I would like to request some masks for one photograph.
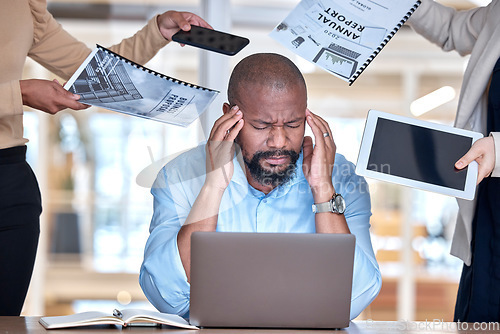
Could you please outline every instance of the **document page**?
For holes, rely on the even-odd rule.
[[[177,79],[166,76],[136,64],[102,47],[98,46],[91,54],[65,86],[68,90],[81,96],[80,102],[131,115],[183,126],[187,126],[202,114],[220,92],[188,83]]]
[[[270,34],[271,37],[298,55],[340,78],[352,83],[368,64],[373,59],[411,14],[419,4],[419,0],[302,0],[289,14]]]

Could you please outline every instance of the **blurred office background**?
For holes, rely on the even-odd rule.
[[[38,257],[28,297],[23,311],[25,315],[59,315],[88,310],[110,310],[115,307],[150,307],[137,283],[152,210],[152,198],[149,187],[158,169],[172,156],[205,140],[213,122],[221,113],[228,77],[232,68],[241,58],[256,52],[277,52],[290,57],[305,74],[309,91],[309,109],[330,121],[338,151],[355,163],[368,109],[375,109],[451,125],[454,118],[462,76],[467,60],[454,53],[445,53],[416,34],[408,27],[403,27],[352,86],[299,58],[270,38],[268,34],[299,1],[289,0],[48,0],[49,9],[69,32],[93,48],[96,43],[109,46],[132,34],[155,14],[171,9],[192,11],[203,17],[217,29],[248,37],[251,43],[236,56],[229,57],[171,43],[146,65],[155,70],[182,80],[220,90],[221,94],[199,121],[185,128],[137,118],[92,107],[81,112],[63,111],[52,117],[39,111],[25,110],[25,135],[29,140],[28,158],[39,178],[43,199],[42,230]],[[414,320],[437,319],[452,320],[455,298],[462,263],[449,255],[450,238],[453,232],[457,206],[453,198],[368,179],[372,200],[372,240],[383,277],[381,294],[359,318],[379,320]],[[52,74],[29,59],[25,67],[25,78],[55,78]],[[438,0],[461,10],[482,4],[479,0]],[[412,102],[433,92],[434,98],[428,107],[410,110]]]

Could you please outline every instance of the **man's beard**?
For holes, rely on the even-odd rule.
[[[258,151],[253,155],[251,160],[249,160],[245,157],[243,157],[245,163],[253,179],[262,185],[275,187],[285,183],[292,179],[295,174],[296,168],[296,163],[300,154],[292,150],[273,150],[271,151]],[[274,156],[286,156],[290,157],[290,161],[284,170],[275,171],[266,169],[261,165],[260,161],[265,158],[273,157]]]

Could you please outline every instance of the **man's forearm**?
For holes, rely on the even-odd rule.
[[[316,213],[315,220],[316,229],[316,233],[344,233],[351,234],[345,218],[344,214],[341,214],[329,212],[325,212],[321,213]]]
[[[320,213],[315,213],[315,219],[316,233],[350,233],[344,214],[333,213],[331,212],[324,212]],[[320,203],[325,202],[330,200],[335,192],[335,190],[331,184],[327,183],[325,186],[318,189],[312,189],[313,197],[315,203]]]
[[[190,261],[191,239],[191,233],[198,231],[215,231],[217,226],[218,214],[219,209],[222,198],[223,191],[217,190],[204,185],[195,201],[187,218],[180,230],[177,237],[178,248],[181,260],[189,282],[190,280]]]

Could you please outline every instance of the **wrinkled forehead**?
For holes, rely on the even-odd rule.
[[[305,113],[307,106],[307,94],[304,86],[298,85],[293,85],[283,88],[254,84],[246,85],[246,89],[240,89],[236,103],[242,111],[244,119],[248,121],[260,121],[268,123],[285,123],[294,121],[305,118]]]

